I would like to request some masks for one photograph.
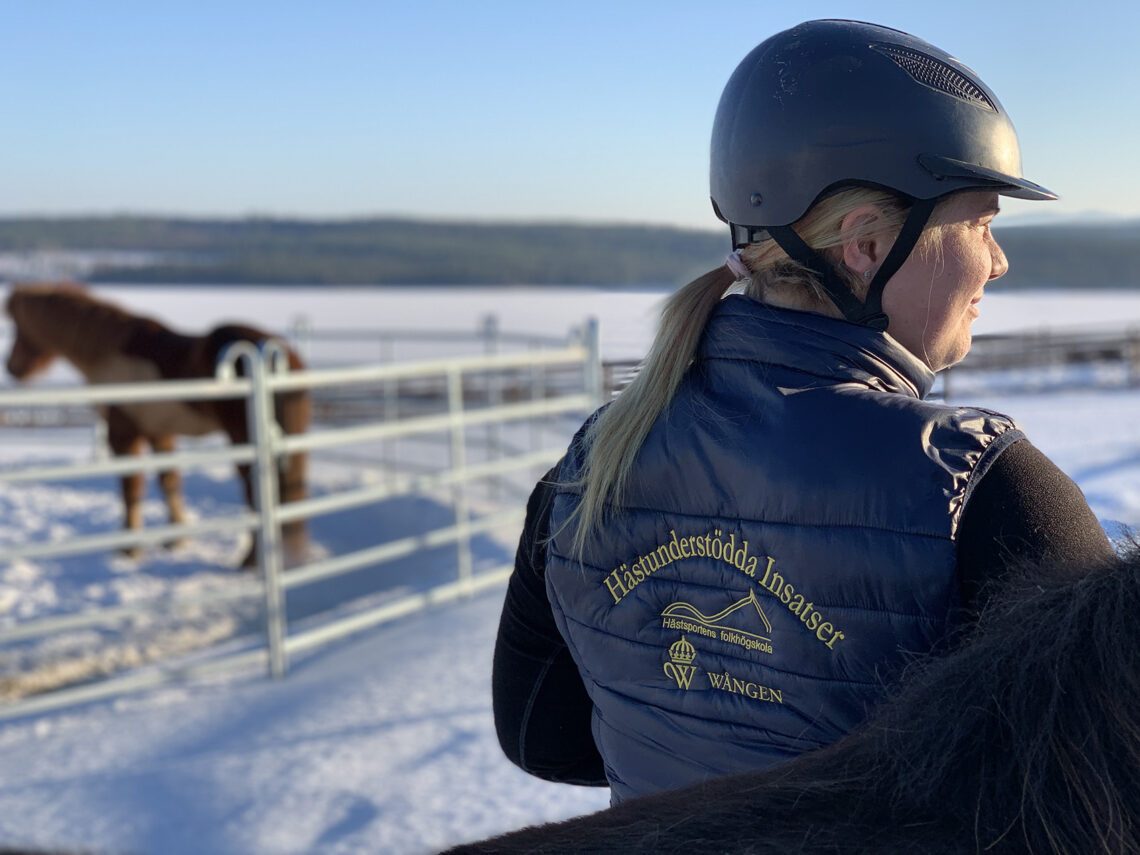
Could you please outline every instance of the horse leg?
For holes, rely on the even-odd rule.
[[[159,471],[158,478],[171,524],[179,525],[185,522],[185,511],[180,470],[172,468]],[[154,452],[168,453],[173,452],[176,446],[176,437],[172,434],[149,438]],[[185,544],[185,538],[177,537],[162,544],[169,549],[177,548]]]
[[[283,466],[278,466],[278,485],[279,501],[283,503],[303,499],[305,495],[305,472],[307,457],[304,453],[289,456]],[[307,534],[305,521],[299,520],[282,526],[284,546],[287,559],[291,562],[304,559]],[[255,507],[252,479],[252,467],[248,464],[239,464],[237,467],[243,486],[247,503],[251,509]],[[257,565],[257,536],[256,533],[242,564],[243,568],[251,568]]]
[[[137,455],[142,453],[144,446],[144,439],[132,422],[118,407],[107,407],[106,414],[109,447],[116,456]],[[134,531],[142,528],[142,501],[145,495],[145,480],[142,472],[121,476],[121,487],[124,506],[125,526],[127,530]],[[137,546],[122,547],[120,552],[128,557],[137,558],[141,555],[141,547]]]
[[[279,424],[285,435],[297,435],[307,431],[311,420],[311,400],[308,391],[299,391],[278,395],[274,400]],[[279,496],[282,503],[296,502],[305,499],[306,493],[308,455],[300,451],[279,461]],[[301,564],[307,556],[308,533],[306,521],[302,519],[284,524],[282,533],[287,561],[291,564]],[[303,367],[294,353],[290,360],[291,369],[299,369]]]
[[[245,403],[239,400],[218,401],[215,410],[217,419],[233,445],[243,445],[249,443],[249,436],[246,420]],[[254,492],[252,481],[251,464],[241,463],[235,466],[242,485],[245,500],[250,510],[255,509]],[[251,532],[250,545],[240,565],[244,569],[250,569],[257,565],[257,542],[258,536],[256,530]]]
[[[251,509],[255,509],[255,504],[252,480],[252,467],[248,464],[238,464],[236,468],[243,486],[244,493],[247,504]],[[241,563],[242,569],[250,569],[257,566],[258,534],[255,530],[251,535],[251,540],[248,550]]]
[[[306,492],[307,453],[297,453],[284,458],[279,468],[279,490],[281,503],[285,504],[304,500]],[[302,519],[283,524],[282,533],[287,562],[291,564],[301,563],[306,558],[308,538],[306,521]]]

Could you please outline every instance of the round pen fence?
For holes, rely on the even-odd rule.
[[[0,707],[0,719],[17,716],[166,683],[259,666],[278,678],[286,673],[290,656],[435,604],[462,597],[505,581],[511,565],[475,568],[471,550],[472,536],[509,526],[517,531],[524,516],[522,501],[495,502],[502,479],[521,473],[524,482],[556,461],[564,451],[566,436],[539,448],[542,432],[531,430],[529,447],[503,440],[502,431],[562,416],[574,420],[598,406],[604,397],[597,324],[590,321],[571,345],[434,360],[288,372],[280,346],[271,341],[259,348],[247,342],[235,344],[220,359],[215,379],[0,391],[0,412],[66,411],[132,402],[244,399],[250,431],[249,443],[61,465],[23,465],[0,468],[0,484],[55,481],[231,463],[251,465],[255,508],[189,523],[89,534],[62,540],[0,546],[0,567],[22,559],[51,558],[163,543],[191,535],[244,532],[257,535],[257,573],[234,572],[223,588],[191,597],[172,596],[12,623],[0,629],[0,646],[75,630],[121,625],[141,616],[243,601],[260,601],[264,617],[264,643],[254,648],[196,656],[192,661],[156,666],[31,696]],[[281,525],[426,492],[449,498],[453,524],[284,568]],[[442,546],[454,550],[454,578],[344,616],[290,631],[285,606],[291,590]],[[430,471],[391,471],[382,480],[288,503],[277,501],[277,461],[286,455],[426,438],[438,443],[445,465]],[[290,436],[275,427],[274,394],[307,389],[317,401],[341,397],[361,403],[355,415]],[[478,459],[470,459],[472,431],[486,439]],[[384,408],[384,389],[399,403],[399,412]],[[416,400],[437,402],[436,407],[415,407]],[[484,501],[474,502],[477,488]]]

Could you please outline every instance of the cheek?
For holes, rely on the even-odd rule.
[[[912,259],[901,270],[884,294],[884,307],[894,323],[896,319],[900,327],[913,329],[916,335],[951,312],[954,304],[953,285],[959,278],[956,259],[948,253],[938,255],[932,254]]]
[[[955,245],[951,254],[948,247],[946,268],[942,285],[946,304],[951,307],[967,304],[974,298],[989,280],[993,265],[992,255],[983,240],[966,240]]]

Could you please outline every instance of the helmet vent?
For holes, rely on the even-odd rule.
[[[996,112],[996,108],[982,89],[967,77],[949,65],[924,53],[895,45],[879,44],[871,44],[871,48],[887,56],[919,83],[952,96],[990,110]]]

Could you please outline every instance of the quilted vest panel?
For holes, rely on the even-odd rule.
[[[1008,418],[996,413],[923,401],[934,379],[928,368],[888,336],[841,320],[764,306],[744,296],[730,296],[716,310],[685,380],[637,455],[625,501],[590,540],[580,562],[570,552],[573,526],[562,526],[579,501],[574,490],[560,487],[553,506],[546,582],[555,617],[595,704],[594,731],[616,801],[739,771],[760,769],[835,741],[861,722],[910,654],[930,651],[945,634],[958,593],[955,577],[955,532],[971,487],[1002,450],[1022,435]],[[572,481],[581,465],[580,431],[564,459],[560,481]]]

